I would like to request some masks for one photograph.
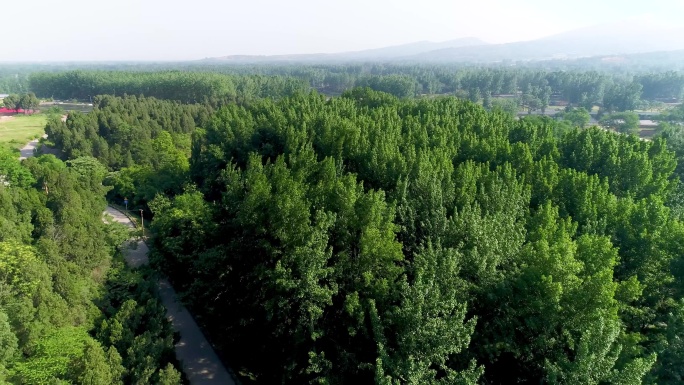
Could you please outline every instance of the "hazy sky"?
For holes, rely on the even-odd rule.
[[[269,54],[335,52],[373,48],[424,40],[441,41],[470,36],[494,43],[533,39],[580,27],[646,16],[655,23],[684,24],[684,0],[579,0],[569,1],[523,0],[510,1],[500,0],[293,0],[287,1],[265,0],[185,0],[123,0],[113,1],[83,0],[32,0],[26,4],[1,0],[0,5],[0,22],[4,38],[0,46],[0,61],[127,60],[182,60],[238,54]]]

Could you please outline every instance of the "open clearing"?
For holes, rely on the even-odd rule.
[[[44,130],[47,120],[47,116],[45,114],[4,116],[0,120],[0,147],[11,149],[19,149],[25,145],[25,143],[32,139],[37,138],[44,134]]]

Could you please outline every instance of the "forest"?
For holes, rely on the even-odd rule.
[[[42,96],[58,84],[77,97],[90,95],[90,88],[115,95],[93,97],[93,113],[71,113],[65,122],[52,118],[45,131],[67,159],[96,160],[102,169],[95,184],[109,200],[120,202],[125,196],[151,219],[153,268],[167,275],[209,337],[245,384],[352,383],[402,384],[677,384],[683,382],[684,334],[684,190],[681,184],[684,149],[682,107],[665,114],[662,133],[651,141],[594,128],[580,129],[567,122],[536,116],[517,119],[500,109],[489,110],[465,97],[412,98],[416,91],[401,94],[369,82],[332,97],[311,90],[311,84],[276,74],[254,76],[152,72],[141,76],[98,71],[31,75],[31,90]],[[576,105],[599,96],[606,109],[623,110],[646,94],[655,97],[681,97],[681,90],[662,78],[682,76],[675,73],[624,78],[620,75],[559,73],[540,76],[554,92],[568,92]],[[486,82],[490,75],[512,80],[504,70],[477,72],[459,78],[459,84]],[[110,321],[92,337],[112,334]],[[161,79],[169,79],[166,88],[150,88]],[[387,74],[376,79],[403,79],[403,75]],[[162,354],[158,369],[171,362]],[[501,85],[491,91],[515,92]]]

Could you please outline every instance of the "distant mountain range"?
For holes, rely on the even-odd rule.
[[[479,62],[543,60],[556,59],[569,59],[594,56],[628,54],[657,51],[666,51],[684,49],[684,28],[675,29],[665,28],[645,23],[633,22],[622,22],[611,24],[584,28],[571,31],[536,40],[510,43],[471,47],[449,48],[422,53],[411,58],[422,61],[436,61]]]
[[[203,59],[210,62],[248,63],[267,62],[339,62],[372,61],[431,62],[471,62],[488,63],[506,61],[534,61],[558,59],[573,59],[586,57],[631,54],[648,52],[680,50],[684,49],[684,28],[669,28],[643,21],[630,21],[583,28],[536,40],[501,44],[488,44],[479,39],[470,37],[443,42],[429,42],[425,41],[395,46],[360,51],[329,54],[304,54],[261,56],[237,55]]]
[[[476,46],[482,46],[488,44],[477,38],[468,37],[459,39],[442,42],[434,42],[424,41],[394,46],[358,51],[327,54],[322,53],[308,54],[276,55],[267,56],[253,55],[235,55],[203,59],[205,61],[252,62],[274,62],[291,61],[295,62],[340,61],[360,61],[391,60],[418,55],[429,52],[446,49]]]
[[[444,49],[454,49],[487,45],[487,43],[479,39],[471,37],[441,42],[434,42],[424,41],[407,44],[374,49],[337,54],[348,60],[392,59],[396,58],[407,57]]]

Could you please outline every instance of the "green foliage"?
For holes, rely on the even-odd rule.
[[[567,121],[571,123],[574,127],[584,128],[590,121],[591,117],[588,111],[581,107],[579,108],[573,109],[562,114],[562,119]]]
[[[14,186],[26,188],[35,182],[30,172],[21,166],[14,153],[12,153],[3,149],[0,149],[0,185],[4,187],[9,186]]]
[[[354,87],[369,87],[401,97],[425,94],[429,95],[448,94],[462,95],[475,103],[483,99],[486,108],[490,108],[488,100],[494,100],[500,95],[518,95],[527,108],[541,109],[556,100],[563,100],[574,106],[581,106],[588,110],[597,105],[612,111],[632,110],[640,103],[639,99],[673,101],[680,99],[684,88],[681,73],[668,70],[647,72],[642,68],[625,69],[623,65],[619,71],[589,66],[585,63],[572,64],[568,61],[548,62],[541,63],[494,66],[481,66],[461,64],[419,64],[373,63],[312,65],[296,64],[231,65],[206,63],[149,63],[143,66],[121,64],[114,72],[111,65],[46,65],[11,68],[4,79],[0,66],[0,92],[3,88],[23,92],[29,87],[40,96],[69,100],[73,99],[88,100],[98,94],[123,95],[142,95],[191,103],[209,103],[214,106],[234,101],[243,102],[265,97],[281,97],[308,90],[307,86],[329,95],[338,95]]]
[[[112,189],[108,198],[120,202],[129,197],[131,208],[142,207],[159,193],[168,194],[180,193],[185,183],[189,166],[190,136],[197,125],[208,120],[211,108],[198,105],[187,105],[147,98],[103,96],[96,98],[94,111],[87,115],[72,112],[65,123],[56,118],[49,120],[46,130],[51,139],[70,159],[72,167],[82,171],[84,180],[101,181],[107,170],[117,170],[105,178],[105,184]],[[106,167],[99,167],[93,158]]]
[[[159,374],[159,378],[158,385],[182,385],[181,378],[181,374],[169,363],[166,367],[160,370]]]
[[[70,374],[72,362],[83,358],[84,348],[90,337],[84,328],[66,327],[50,333],[35,346],[30,358],[16,363],[13,369],[13,377],[18,383],[37,384],[48,384],[56,379],[67,380],[77,380]]]
[[[12,331],[7,314],[0,308],[0,376],[4,375],[4,369],[6,364],[13,361],[18,350],[17,339]]]
[[[676,166],[675,155],[668,151],[665,142],[661,140],[650,142],[640,140],[634,136],[608,134],[596,128],[586,130],[570,132],[563,137],[560,164],[591,175],[597,175],[602,178],[606,178],[610,188],[610,192],[618,196],[624,196],[628,195],[639,198],[654,194],[665,197],[675,185],[672,174]]]
[[[642,84],[635,82],[630,83],[615,83],[607,87],[603,101],[602,107],[609,111],[630,111],[636,109],[639,103],[643,88]]]
[[[175,363],[173,333],[165,312],[156,295],[154,275],[149,271],[145,270],[132,271],[124,267],[121,259],[117,258],[113,267],[109,272],[105,286],[105,294],[97,304],[103,310],[103,314],[96,322],[94,333],[100,344],[108,349],[102,355],[109,364],[113,378],[127,383],[144,384],[162,383],[181,377],[174,367]]]
[[[3,99],[3,103],[5,107],[10,110],[17,110],[17,111],[21,109],[26,111],[33,110],[38,106],[40,102],[34,93],[27,93],[25,94],[13,94],[9,95]]]
[[[438,244],[435,248],[429,242],[427,248],[419,251],[414,260],[411,274],[414,278],[412,283],[404,281],[400,283],[401,299],[400,303],[386,315],[388,326],[387,330],[375,330],[383,335],[377,336],[380,352],[376,371],[382,374],[380,383],[410,383],[433,384],[448,383],[475,384],[483,372],[483,368],[476,368],[474,361],[468,369],[460,373],[448,366],[449,358],[465,350],[468,346],[476,323],[475,318],[465,322],[466,307],[463,294],[466,290],[466,283],[459,276],[460,265],[463,258],[454,249],[444,249]]]
[[[542,83],[539,85],[534,85],[528,84],[523,91],[522,97],[521,98],[522,106],[528,110],[528,114],[538,109],[544,114],[545,110],[549,103],[552,90],[548,85]]]
[[[2,278],[3,288],[2,294],[4,299],[9,300],[10,296],[30,295],[34,293],[38,284],[31,275],[31,269],[25,269],[25,267],[39,265],[41,261],[38,260],[32,247],[21,245],[15,242],[2,242],[0,245],[0,272]]]
[[[436,73],[417,80],[381,66],[362,76],[362,66],[346,75],[308,78],[323,88],[341,91],[354,81],[367,87],[348,90],[337,99],[311,94],[281,92],[273,99],[239,98],[250,87],[207,91],[206,105],[187,105],[139,97],[97,97],[92,115],[72,114],[65,124],[53,119],[47,129],[72,160],[67,168],[47,158],[26,162],[38,184],[52,186],[60,173],[81,189],[104,191],[92,178],[113,187],[110,197],[148,206],[154,214],[151,263],[170,278],[215,343],[240,370],[261,383],[491,383],[629,384],[675,382],[679,374],[673,365],[683,352],[677,336],[682,329],[683,226],[678,213],[668,208],[678,190],[675,155],[664,140],[645,141],[595,128],[575,130],[587,122],[588,109],[600,104],[607,111],[633,109],[643,87],[635,79],[598,74],[486,69]],[[157,301],[137,284],[109,286],[102,319],[97,321],[97,341],[121,355],[124,382],[178,383],[177,374],[167,366],[171,344]],[[471,102],[449,98],[405,99],[425,90],[461,93],[489,105],[497,94],[519,95],[527,110],[545,109],[554,97],[584,108],[569,111],[563,121],[540,117],[517,119],[495,107],[491,113]],[[77,83],[134,86],[131,74],[71,73]],[[623,113],[604,118],[603,123],[629,132],[635,114]],[[162,97],[189,102],[200,101],[191,88],[186,99],[168,93],[182,76],[171,73]],[[107,375],[101,358],[89,364],[89,373]],[[50,200],[46,198],[59,220],[70,212]],[[86,265],[91,261],[75,253],[67,253],[75,264]],[[141,76],[140,84],[165,78],[157,73]],[[49,218],[36,223],[39,232],[49,233]],[[141,281],[123,274],[109,282]],[[190,75],[217,81],[217,87],[225,84],[221,77]],[[107,176],[92,158],[107,166]]]
[[[665,360],[657,359],[667,346],[678,346],[669,333],[656,327],[646,331],[638,325],[667,323],[680,296],[675,294],[679,223],[662,203],[677,186],[672,174],[676,161],[663,140],[648,142],[595,129],[576,131],[552,119],[517,119],[454,99],[404,101],[367,89],[355,89],[331,101],[312,95],[224,108],[193,139],[190,174],[197,186],[173,197],[158,196],[150,205],[154,213],[154,264],[169,275],[219,345],[239,349],[243,354],[230,358],[262,382],[495,383],[546,381],[556,383],[640,383],[646,375],[663,379]]]
[[[6,108],[10,110],[17,110],[20,98],[20,96],[16,94],[12,94],[3,98],[3,103],[5,107]]]
[[[679,106],[675,107],[663,112],[658,118],[663,122],[678,123],[684,123],[684,105],[680,104]]]
[[[517,99],[508,99],[496,98],[491,101],[492,109],[495,110],[500,110],[504,112],[513,117],[517,116],[519,109],[519,104]]]
[[[176,379],[178,373],[167,367],[172,361],[173,336],[166,320],[164,310],[154,298],[152,286],[138,292],[136,285],[127,296],[141,301],[142,306],[136,306],[136,324],[128,323],[121,317],[122,332],[130,333],[134,338],[130,341],[121,341],[116,348],[107,340],[96,340],[101,322],[118,310],[103,306],[103,295],[112,296],[112,286],[118,285],[105,280],[109,275],[112,257],[129,234],[122,227],[103,223],[102,217],[107,189],[101,185],[107,170],[98,160],[90,157],[78,157],[65,163],[50,155],[27,159],[20,163],[12,155],[0,156],[0,169],[7,177],[0,187],[0,381],[21,384],[84,383],[92,384],[159,383],[163,367],[166,378]],[[114,302],[113,306],[121,306],[121,302]],[[117,347],[123,350],[123,358]]]
[[[619,113],[614,113],[603,116],[599,122],[604,127],[616,130],[618,132],[626,134],[638,134],[639,126],[639,116],[633,112],[623,112]]]
[[[415,95],[416,91],[416,81],[411,77],[404,75],[388,75],[384,76],[363,77],[358,80],[355,85],[357,87],[368,87],[376,91],[379,91],[393,95],[397,97],[410,97]]]
[[[684,76],[680,73],[673,71],[666,71],[668,72],[641,74],[635,78],[642,85],[643,97],[649,100],[662,99],[668,100],[677,99],[681,99],[684,93]]]
[[[187,103],[207,102],[213,105],[239,100],[247,100],[257,97],[282,96],[307,89],[303,83],[292,78],[259,76],[241,77],[230,76],[207,72],[164,71],[156,72],[94,71],[75,70],[60,72],[37,72],[30,75],[30,87],[38,96],[55,98],[63,100],[89,100],[97,95],[142,95]]]
[[[97,342],[90,340],[85,343],[83,351],[83,355],[74,361],[72,371],[75,378],[79,384],[96,385],[105,385],[121,383],[120,378],[120,373],[124,370],[120,363],[120,356],[117,360],[118,353],[114,350],[111,351],[116,354],[111,357],[114,362],[108,362],[107,354]]]

